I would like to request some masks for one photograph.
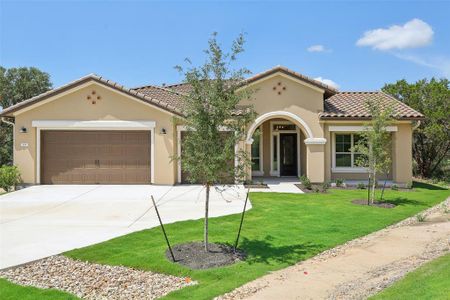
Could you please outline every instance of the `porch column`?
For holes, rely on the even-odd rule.
[[[305,140],[307,152],[307,162],[306,175],[310,180],[311,182],[316,183],[321,183],[325,181],[325,148],[326,138],[309,138]]]
[[[398,131],[394,132],[392,137],[393,141],[392,169],[393,181],[397,183],[404,184],[408,183],[412,181],[412,129],[411,124],[397,124]]]

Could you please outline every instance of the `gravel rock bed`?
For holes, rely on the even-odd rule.
[[[197,283],[188,279],[157,273],[140,271],[122,266],[112,266],[96,264],[75,260],[62,256],[53,256],[28,264],[0,272],[0,277],[6,278],[12,282],[17,284],[42,288],[52,288],[68,292],[85,299],[155,299],[163,296],[171,292]]]

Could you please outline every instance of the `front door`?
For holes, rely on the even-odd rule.
[[[298,176],[297,155],[297,133],[280,133],[280,176]]]

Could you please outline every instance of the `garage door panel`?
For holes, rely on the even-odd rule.
[[[138,183],[150,183],[150,132],[110,131],[41,131],[41,141],[42,145],[41,154],[41,177],[43,183],[66,184],[90,184],[101,183],[105,184]]]

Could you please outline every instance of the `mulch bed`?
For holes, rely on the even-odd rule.
[[[392,208],[396,207],[396,205],[391,203],[386,202],[374,201],[374,203],[372,204],[370,204],[370,206],[374,206],[382,208]],[[367,199],[355,199],[357,200],[353,200],[352,203],[358,205],[363,205],[367,206]]]
[[[312,185],[312,188],[310,189],[305,188],[302,184],[295,184],[295,186],[305,193],[326,193],[326,191],[323,191],[321,185]],[[316,192],[317,188],[320,191]]]
[[[230,265],[245,259],[245,253],[237,248],[235,253],[233,248],[227,245],[210,243],[208,252],[205,251],[203,242],[192,242],[190,243],[180,244],[173,246],[173,252],[175,257],[176,263],[186,266],[192,269],[206,269]],[[167,248],[166,253],[167,260],[173,261],[169,250]]]

